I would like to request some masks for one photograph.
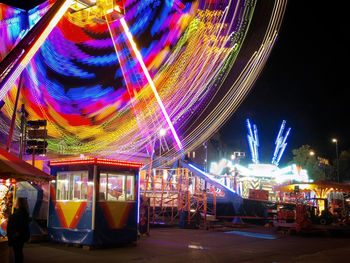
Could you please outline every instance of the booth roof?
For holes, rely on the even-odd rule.
[[[36,182],[41,181],[46,181],[53,180],[54,177],[46,173],[24,161],[12,154],[1,148],[0,149],[0,179],[7,179],[12,178],[16,180],[16,181],[20,181],[27,180]]]

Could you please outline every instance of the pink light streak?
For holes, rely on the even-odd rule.
[[[139,52],[131,34],[124,18],[121,18],[120,21],[126,34],[135,54],[138,60],[150,86],[151,87],[154,94],[161,109],[170,129],[176,142],[179,149],[183,148],[182,144],[172,123],[167,112],[161,99],[159,95],[152,79],[148,71],[148,70],[143,61],[141,53]]]

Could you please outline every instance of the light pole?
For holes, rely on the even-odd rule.
[[[340,182],[339,169],[339,162],[338,147],[338,141],[335,137],[334,139],[333,137],[332,142],[335,143],[336,148],[336,152],[337,168],[337,177],[338,183]]]
[[[159,157],[161,157],[161,146],[162,142],[161,141],[162,137],[163,137],[165,136],[167,132],[166,129],[162,128],[161,128],[159,132]]]
[[[208,151],[207,146],[207,141],[205,141],[203,145],[204,145],[205,153],[205,170],[204,168],[205,172],[208,172],[208,163],[207,165],[208,161],[208,153],[207,149]]]

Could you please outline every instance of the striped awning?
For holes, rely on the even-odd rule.
[[[0,149],[0,179],[7,179],[12,178],[16,180],[16,181],[20,181],[27,180],[36,182],[37,181],[43,182],[53,180],[54,178],[53,176],[48,174],[33,166],[14,155],[1,148]]]

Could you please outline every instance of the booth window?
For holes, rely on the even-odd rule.
[[[57,172],[57,177],[56,200],[71,200],[75,201],[82,200],[87,200],[88,184],[88,171],[72,171],[70,172]]]
[[[99,200],[104,201],[102,200],[115,201],[135,201],[135,176],[132,174],[128,174],[100,173]]]

